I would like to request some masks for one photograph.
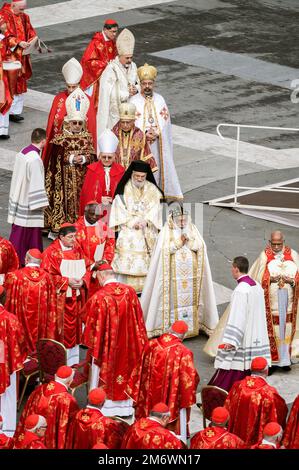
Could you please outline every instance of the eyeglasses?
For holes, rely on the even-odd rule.
[[[269,241],[272,247],[273,246],[279,246],[283,245],[283,242],[275,242]]]
[[[82,123],[82,121],[72,121],[71,120],[72,124],[77,125],[81,125]]]

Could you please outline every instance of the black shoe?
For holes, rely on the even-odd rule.
[[[277,372],[278,366],[271,366],[270,368],[269,366],[268,372],[268,376],[271,376],[276,370]]]
[[[0,139],[5,140],[9,139],[11,137],[8,135],[0,135]]]
[[[282,369],[284,372],[288,372],[291,371],[291,366],[283,366]]]
[[[14,114],[10,114],[9,116],[9,120],[13,122],[16,122],[17,123],[24,120],[24,117],[23,117],[19,115]]]

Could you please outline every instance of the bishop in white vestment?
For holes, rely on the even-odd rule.
[[[146,64],[138,69],[138,74],[141,85],[141,92],[131,97],[129,101],[136,106],[136,120],[135,125],[142,130],[151,148],[152,153],[158,166],[158,171],[155,172],[155,178],[158,185],[164,193],[166,199],[170,201],[173,200],[183,199],[183,197],[174,162],[173,157],[172,133],[170,115],[168,108],[164,99],[161,95],[153,91],[157,72],[155,67]]]
[[[134,49],[135,41],[133,34],[129,30],[124,29],[117,38],[116,44],[118,52],[118,56],[108,64],[102,75],[100,80],[99,103],[97,114],[97,134],[101,135],[105,129],[112,129],[120,118],[120,104],[128,101],[130,97],[138,93],[140,87],[137,72],[136,64],[132,61]]]
[[[197,336],[200,329],[209,335],[217,325],[218,319],[218,313],[209,262],[205,243],[195,225],[191,223],[190,218],[184,210],[177,208],[171,214],[159,235],[148,272],[141,299],[141,303],[144,314],[148,336],[152,337],[160,335],[167,331],[173,322],[181,319],[188,324],[188,336]]]

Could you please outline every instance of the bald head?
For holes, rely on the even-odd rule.
[[[274,253],[277,253],[281,251],[283,247],[284,243],[284,237],[282,232],[280,231],[273,231],[271,234],[271,238],[269,241],[272,249]]]

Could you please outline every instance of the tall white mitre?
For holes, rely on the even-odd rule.
[[[105,129],[99,137],[98,140],[98,144],[99,152],[105,154],[110,154],[115,153],[118,145],[119,141],[115,134],[110,130],[109,129]]]
[[[117,52],[118,50],[118,55],[133,55],[134,51],[135,44],[135,40],[134,36],[131,31],[125,28],[121,32],[117,38],[116,42]]]
[[[87,95],[78,87],[68,96],[65,103],[67,114],[64,120],[68,122],[71,121],[85,121],[90,104],[90,101]]]
[[[64,77],[65,81],[67,85],[76,85],[80,83],[83,74],[83,70],[81,65],[78,61],[78,60],[73,57],[74,58],[72,58],[66,62],[62,68],[62,73]]]

